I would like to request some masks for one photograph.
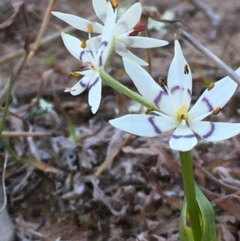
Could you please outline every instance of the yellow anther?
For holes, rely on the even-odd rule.
[[[174,40],[178,40],[178,37],[176,33],[174,35]]]
[[[93,33],[93,29],[94,31],[93,26],[93,25],[90,24],[87,26],[88,30],[89,33]]]
[[[87,46],[87,41],[86,40],[82,40],[81,44],[81,48],[86,48]]]
[[[184,67],[184,74],[189,74],[189,69],[187,64],[185,64]]]
[[[118,7],[118,0],[112,0],[110,1],[112,6],[114,9]]]
[[[208,86],[208,88],[207,86],[208,91],[212,89],[215,85],[214,81],[213,83],[212,81]]]
[[[221,109],[221,107],[217,107],[212,113],[214,115],[218,115],[216,114],[220,113]]]
[[[185,103],[177,112],[177,119],[180,123],[182,120],[187,120],[188,118],[188,111],[187,106]]]
[[[71,72],[68,74],[72,77],[79,78],[80,76],[81,75],[77,72]]]

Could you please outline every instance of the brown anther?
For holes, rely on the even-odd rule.
[[[178,40],[178,37],[176,33],[174,35],[174,40]]]
[[[92,34],[94,30],[93,27],[93,25],[92,24],[88,24],[87,29],[88,27],[88,32]]]
[[[139,32],[141,32],[146,28],[146,24],[142,22],[138,22],[140,23],[137,23],[133,29],[133,32],[128,35],[130,36],[137,36]]]
[[[66,86],[64,90],[64,92],[70,92],[71,88],[70,86]]]
[[[72,77],[79,78],[80,76],[81,75],[77,72],[71,72],[68,74]]]
[[[215,84],[216,83],[212,82],[208,85],[207,89],[208,89],[209,92],[215,85]]]
[[[151,113],[153,110],[154,109],[149,109],[144,113],[147,115],[153,114]]]
[[[113,8],[114,9],[118,7],[118,0],[110,0],[111,4]]]
[[[214,115],[218,115],[216,114],[220,113],[221,109],[222,108],[218,107],[211,113]]]
[[[82,40],[81,44],[81,48],[83,48],[83,49],[87,47],[87,40]]]
[[[189,69],[187,64],[185,64],[184,67],[184,74],[189,74]]]

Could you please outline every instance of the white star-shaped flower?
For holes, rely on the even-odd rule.
[[[148,65],[147,63],[135,55],[130,52],[126,47],[139,48],[151,48],[164,46],[168,44],[168,41],[161,40],[145,37],[136,36],[139,32],[143,30],[143,25],[138,23],[140,19],[142,12],[142,7],[140,3],[136,3],[130,7],[116,22],[116,14],[111,16],[111,20],[115,25],[114,30],[110,33],[113,34],[113,44],[116,52],[123,57],[131,59],[139,64],[144,66]],[[106,10],[108,5],[111,1],[101,0],[92,0],[94,10],[98,18],[102,21],[103,25],[99,23],[87,20],[74,15],[58,12],[52,12],[53,15],[64,21],[75,28],[82,31],[88,32],[88,25],[92,24],[93,28],[93,32],[96,33],[102,34],[104,28],[106,28],[106,24],[107,14]],[[100,36],[92,39],[95,42],[100,43],[101,34]],[[113,6],[115,7],[115,12],[117,12],[117,6]]]
[[[86,69],[83,71],[77,71],[72,74],[78,76],[82,75],[83,76],[78,83],[77,83],[72,87],[67,87],[64,92],[70,92],[73,96],[78,95],[82,93],[85,89],[89,89],[88,101],[91,108],[93,114],[95,114],[100,106],[101,98],[102,84],[102,80],[100,76],[100,72],[104,67],[106,61],[111,47],[112,40],[112,36],[107,30],[115,28],[111,20],[113,15],[115,15],[111,5],[109,3],[107,7],[108,16],[106,20],[106,24],[107,28],[103,32],[101,36],[101,41],[99,45],[97,51],[90,40],[87,46],[86,41],[82,41],[68,34],[62,33],[62,38],[65,46],[68,50],[74,57],[82,62],[82,66]],[[90,24],[88,26],[89,36],[91,39],[91,34],[93,26]]]
[[[191,71],[183,55],[179,42],[175,39],[175,54],[170,66],[167,82],[168,85],[163,88],[158,85],[146,71],[137,64],[127,59],[123,59],[125,70],[133,81],[141,95],[154,104],[162,111],[160,112],[153,111],[151,115],[135,114],[131,114],[109,121],[111,125],[122,130],[136,135],[148,137],[153,137],[157,136],[163,132],[174,130],[169,142],[171,149],[181,151],[187,151],[192,149],[197,144],[197,140],[195,133],[203,139],[210,142],[221,141],[232,137],[240,133],[240,123],[217,123],[209,121],[203,121],[203,119],[212,114],[216,114],[229,100],[237,88],[237,84],[230,78],[226,77],[216,82],[212,88],[206,89],[195,104],[190,108],[192,92],[192,80]],[[240,75],[240,68],[235,71]]]

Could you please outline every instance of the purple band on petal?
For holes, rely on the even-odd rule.
[[[188,135],[172,135],[173,138],[177,139],[184,138],[188,138],[186,139],[190,138],[194,138],[196,136],[194,134],[190,134]]]
[[[214,109],[212,105],[210,104],[209,100],[205,97],[201,100],[204,102],[205,102],[209,110],[209,111],[213,111]]]
[[[215,128],[214,123],[210,122],[211,126],[211,128],[209,132],[207,132],[204,136],[203,134],[203,138],[205,138],[205,139],[209,137],[213,134]]]
[[[159,105],[159,101],[160,102],[163,95],[167,95],[167,93],[161,90],[160,91],[158,95],[154,100],[155,105],[160,107]]]
[[[100,48],[102,45],[106,47],[108,44],[108,42],[106,41],[102,41],[104,42],[101,42]]]
[[[180,90],[180,87],[183,91],[183,87],[178,86],[174,86],[171,90],[172,95],[175,91]],[[191,97],[192,94],[190,89],[187,89],[187,91],[190,97]]]
[[[80,54],[79,58],[83,63],[83,60],[82,60],[84,53],[85,55],[85,50],[81,51]]]
[[[89,90],[95,85],[96,85],[100,78],[98,75],[96,79],[95,79],[93,83],[90,84],[92,85],[89,85]]]
[[[100,55],[99,56],[99,66],[102,66],[103,62],[103,56],[102,58],[103,52],[105,50],[102,50]],[[102,43],[101,41],[101,44],[99,48],[99,50],[101,46],[104,46],[106,48],[108,44],[108,42],[107,41],[103,41]]]
[[[159,134],[161,133],[161,131],[156,125],[154,121],[154,117],[152,116],[148,118],[149,121],[153,127],[156,133]]]
[[[102,55],[103,51],[102,51],[99,57],[99,66],[102,66],[102,61],[103,63],[102,59]]]
[[[82,81],[80,80],[79,84],[84,88],[86,87],[86,84]]]

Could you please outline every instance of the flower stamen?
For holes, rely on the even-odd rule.
[[[217,107],[212,113],[213,115],[217,115],[219,112],[220,114],[220,112],[222,108],[221,107]]]
[[[88,32],[92,34],[94,32],[93,25],[92,24],[88,24],[87,29],[88,27]]]
[[[77,72],[70,72],[69,74],[71,77],[78,78],[80,77],[80,74]]]
[[[185,64],[184,67],[184,74],[189,74],[189,68],[187,64]]]
[[[81,44],[81,48],[85,49],[87,46],[87,41],[86,40],[82,40]]]
[[[112,0],[110,1],[113,8],[114,9],[116,9],[118,6],[118,0]]]
[[[177,119],[180,123],[182,120],[187,120],[188,118],[188,110],[186,102],[184,105],[183,103],[183,105],[177,112]]]
[[[210,82],[207,88],[209,92],[215,85],[215,83],[214,82]]]
[[[134,28],[133,27],[133,32],[130,33],[129,36],[137,36],[139,32],[141,32],[145,29],[146,25],[145,23],[141,22],[137,24],[136,24]]]

